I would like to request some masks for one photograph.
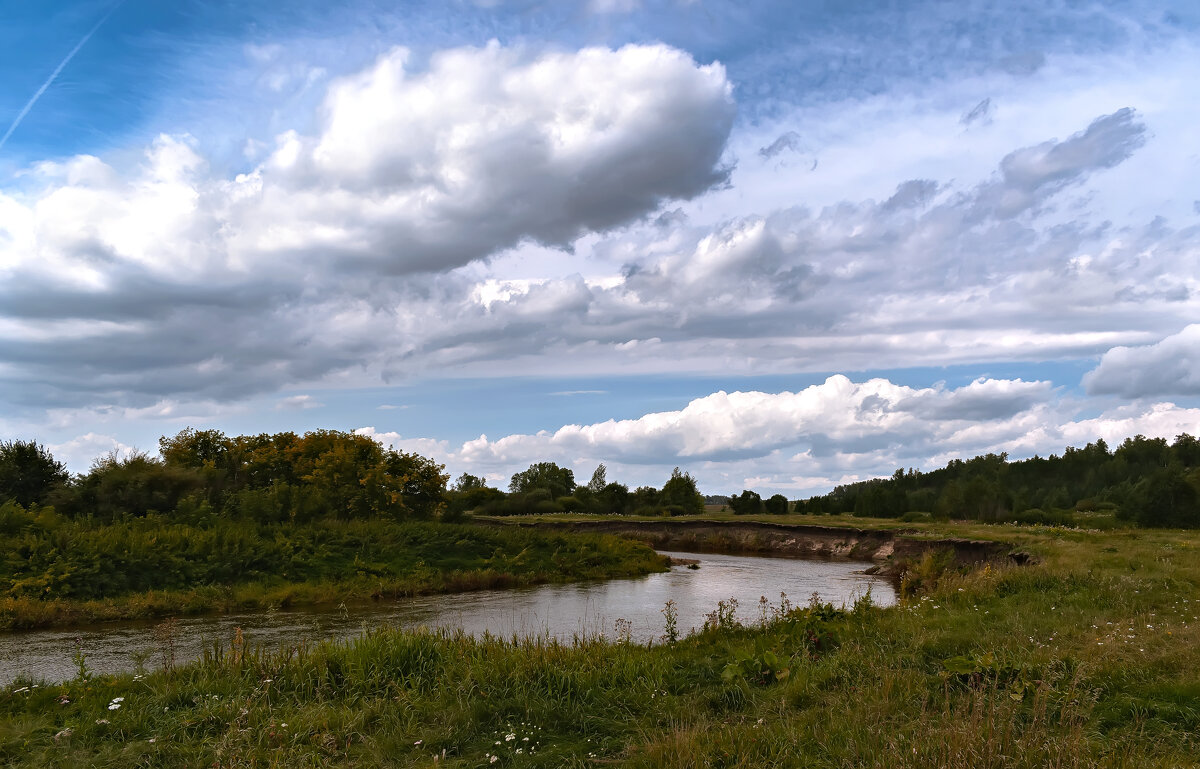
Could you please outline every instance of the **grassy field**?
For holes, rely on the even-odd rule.
[[[411,522],[329,520],[300,525],[219,521],[209,525],[180,524],[149,517],[111,523],[67,521],[43,515],[37,525],[23,527],[17,536],[0,538],[0,629],[30,628],[222,611],[344,603],[425,593],[449,592],[640,575],[666,569],[666,560],[644,545],[613,537],[485,526]]]
[[[1166,531],[1098,531],[942,524],[919,527],[929,535],[1004,539],[1037,557],[1036,565],[990,567],[964,574],[939,572],[935,558],[921,564],[928,590],[886,610],[863,603],[844,613],[827,607],[788,607],[774,595],[761,624],[738,628],[718,606],[709,629],[692,637],[645,646],[588,640],[574,645],[391,631],[376,632],[353,642],[259,652],[233,638],[200,663],[165,671],[115,677],[81,677],[59,686],[20,681],[0,695],[0,761],[12,766],[370,766],[895,767],[1182,767],[1200,764],[1200,534]],[[855,526],[886,524],[851,518]]]

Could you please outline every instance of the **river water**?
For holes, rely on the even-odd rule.
[[[355,637],[367,629],[385,626],[461,629],[471,634],[550,636],[568,642],[574,637],[604,635],[612,639],[620,632],[641,643],[659,639],[664,631],[663,609],[668,600],[674,601],[681,636],[703,625],[705,615],[715,610],[719,601],[738,600],[737,618],[748,624],[759,621],[761,596],[777,607],[784,592],[792,604],[806,604],[815,591],[823,602],[848,605],[868,591],[876,605],[893,605],[896,595],[888,581],[860,573],[871,563],[666,552],[673,557],[699,560],[699,570],[676,565],[667,572],[638,578],[416,597],[385,603],[331,610],[326,608],[188,617],[178,619],[173,643],[175,659],[181,663],[197,657],[216,642],[227,648],[239,626],[248,644],[273,649],[309,641]],[[136,670],[139,660],[149,670],[161,665],[164,645],[154,634],[155,622],[125,622],[74,629],[43,630],[0,634],[0,686],[22,675],[53,682],[72,678],[76,673],[75,657],[81,650],[89,670],[98,674]]]

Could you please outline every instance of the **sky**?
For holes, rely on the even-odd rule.
[[[424,2],[0,0],[0,439],[37,439],[79,473],[106,452],[156,451],[158,438],[190,426],[236,433],[352,429],[506,487],[511,474],[541,460],[571,467],[582,483],[602,461],[612,481],[660,487],[676,465],[695,476],[703,493],[821,494],[835,485],[996,451],[1020,459],[1098,440],[1200,433],[1200,62],[1200,7],[1192,2],[975,1],[447,0]]]

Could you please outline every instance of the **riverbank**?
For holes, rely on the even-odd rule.
[[[1027,557],[1005,542],[952,536],[930,537],[914,529],[894,530],[788,522],[744,520],[713,520],[707,516],[688,519],[626,519],[619,517],[565,520],[546,515],[532,520],[489,518],[488,522],[544,530],[609,534],[644,542],[658,550],[671,549],[702,553],[749,554],[874,561],[885,566],[916,561],[928,552],[947,551],[956,565],[970,566],[1010,559],[1020,563]]]
[[[229,521],[205,526],[136,519],[115,524],[51,521],[44,533],[28,531],[6,543],[13,555],[5,560],[9,571],[0,577],[0,629],[11,630],[247,610],[345,604],[432,593],[450,593],[561,582],[635,576],[666,570],[668,561],[643,544],[608,535],[508,529],[484,526],[382,521],[323,521],[318,524],[262,526]]]
[[[888,610],[861,603],[850,609],[769,607],[766,626],[735,627],[716,606],[713,627],[697,636],[651,646],[595,641],[565,644],[392,631],[375,633],[354,642],[254,654],[232,638],[204,662],[160,673],[75,680],[57,687],[21,682],[0,694],[0,757],[10,765],[408,766],[855,767],[1189,767],[1200,763],[1200,533],[1173,531],[1106,532],[1038,527],[1003,527],[994,534],[1035,557],[1029,566],[999,564],[969,571],[931,569],[921,593]],[[925,534],[980,539],[976,526],[940,524]]]

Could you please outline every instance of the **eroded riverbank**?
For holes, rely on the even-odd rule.
[[[601,520],[510,522],[500,524],[578,532],[612,534],[644,542],[659,550],[678,550],[700,553],[744,554],[865,561],[871,561],[886,575],[897,576],[904,565],[920,558],[927,552],[950,551],[957,566],[968,566],[1001,561],[1025,562],[1030,556],[1003,542],[945,537],[931,538],[912,531],[742,521],[677,520],[643,521],[606,518]]]

